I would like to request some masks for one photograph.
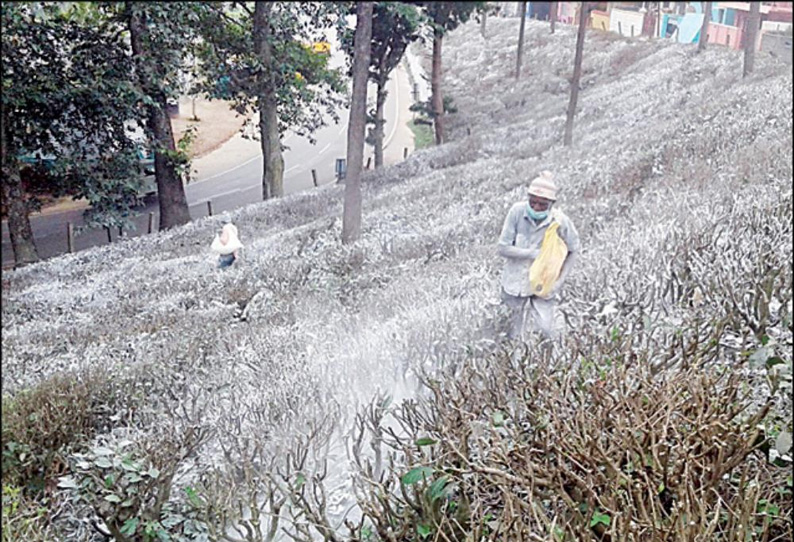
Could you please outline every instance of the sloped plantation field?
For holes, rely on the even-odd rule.
[[[698,56],[693,46],[588,33],[573,148],[561,146],[573,62],[575,28],[528,21],[523,76],[513,79],[518,20],[488,19],[487,41],[472,22],[444,39],[444,85],[459,111],[448,118],[450,142],[364,177],[363,238],[352,247],[340,244],[343,188],[334,186],[248,206],[231,214],[245,246],[242,264],[218,271],[208,247],[219,225],[218,217],[198,220],[183,228],[60,257],[3,276],[3,528],[21,539],[103,540],[100,530],[124,540],[245,540],[286,539],[285,530],[299,540],[791,540],[792,204],[792,68],[759,56],[754,74],[743,80],[741,55],[715,46]],[[525,198],[528,182],[544,168],[553,171],[562,190],[559,205],[576,223],[583,243],[580,264],[568,280],[561,305],[566,331],[554,348],[508,344],[499,294],[498,234],[511,203]]]

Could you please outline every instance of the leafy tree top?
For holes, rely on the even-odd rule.
[[[271,60],[267,66],[255,51],[253,3],[211,4],[200,20],[203,39],[198,51],[203,79],[197,88],[213,97],[229,99],[239,114],[254,109],[261,98],[275,99],[278,113],[280,134],[290,129],[311,139],[311,133],[325,123],[324,113],[338,121],[336,110],[344,103],[343,97],[346,87],[340,70],[330,67],[328,55],[312,50],[312,41],[318,38],[317,28],[329,28],[340,23],[344,10],[333,3],[312,2],[302,3],[277,2],[269,4],[264,32]]]

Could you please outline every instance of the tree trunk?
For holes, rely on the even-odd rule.
[[[698,47],[698,52],[702,52],[706,49],[708,36],[708,27],[711,16],[711,6],[712,2],[705,2],[704,17],[700,32]]]
[[[519,35],[517,54],[515,77],[517,79],[521,78],[520,77],[523,52],[524,35],[526,16],[526,12],[527,2],[523,0],[520,4],[520,18],[521,16]]]
[[[156,104],[148,106],[148,125],[154,138],[153,146],[156,178],[160,213],[160,230],[164,230],[190,222],[190,217],[181,176],[177,173],[176,166],[167,154],[176,150],[171,122],[166,110],[167,102],[166,96],[156,85],[161,78],[158,73],[165,67],[152,65],[144,45],[148,31],[144,15],[136,2],[127,2],[126,6],[129,16],[130,43],[135,60],[138,80],[143,90]]]
[[[585,32],[587,20],[587,2],[581,2],[578,32],[577,37],[573,76],[571,83],[571,93],[567,113],[564,137],[564,146],[570,146],[572,142],[572,134],[580,81],[581,77],[581,70],[583,46],[585,37]]]
[[[760,2],[750,2],[750,10],[745,31],[743,77],[749,75],[754,70],[754,63],[756,43],[757,34],[760,20]]]
[[[377,85],[375,125],[374,136],[375,141],[374,148],[375,169],[379,168],[383,166],[383,155],[385,119],[384,118],[384,108],[387,96],[386,83],[379,81]]]
[[[344,244],[349,244],[359,238],[361,230],[361,198],[360,177],[363,166],[363,158],[366,124],[367,88],[371,46],[373,2],[358,2],[353,69],[353,85],[351,106],[349,116],[347,144],[347,169],[345,181],[344,209],[343,218],[342,240]]]
[[[264,2],[257,2],[255,6],[253,25],[254,51],[266,69],[260,76],[260,94],[257,101],[260,117],[259,127],[260,135],[260,142],[263,158],[262,187],[262,194],[263,200],[283,196],[284,191],[283,187],[284,161],[281,146],[281,135],[279,129],[275,84],[273,80],[273,70],[269,69],[273,62],[271,46],[269,42],[270,26],[268,19],[272,9],[272,3]]]
[[[157,183],[160,218],[159,230],[166,230],[170,228],[188,223],[190,219],[189,210],[181,177],[177,172],[175,166],[163,151],[173,152],[176,150],[170,118],[166,111],[166,95],[160,95],[158,102],[159,106],[149,106],[149,126],[156,141],[154,157],[155,175]]]
[[[486,34],[486,33],[487,3],[486,4],[483,9],[481,16],[481,34],[484,38]]]
[[[550,32],[552,35],[555,31],[555,25],[557,17],[558,6],[558,2],[551,2],[550,9]]]
[[[8,218],[8,228],[15,261],[15,267],[20,267],[29,263],[39,261],[28,213],[28,209],[21,181],[19,170],[19,162],[16,157],[17,151],[8,145],[9,140],[7,132],[9,125],[8,110],[4,106],[2,122],[2,144],[0,148],[2,163],[2,172],[3,198]]]
[[[8,229],[14,255],[15,267],[20,267],[27,264],[39,261],[28,213],[28,209],[18,169],[10,164],[7,169],[15,168],[15,171],[6,171],[3,187],[3,194],[5,201],[8,218]]]
[[[434,31],[431,82],[433,118],[435,131],[435,142],[437,146],[444,142],[443,107],[443,99],[441,87],[441,78],[442,58],[441,60],[443,34]]]

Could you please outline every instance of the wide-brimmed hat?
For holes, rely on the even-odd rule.
[[[558,190],[553,180],[553,174],[549,171],[544,171],[530,183],[528,193],[532,195],[554,201],[556,200]]]
[[[238,231],[236,226],[232,223],[228,223],[223,226],[222,232],[226,234],[228,238],[225,244],[221,242],[220,235],[216,235],[211,246],[211,250],[216,253],[223,255],[228,255],[244,247],[243,246],[238,237]]]

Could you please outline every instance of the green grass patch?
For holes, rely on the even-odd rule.
[[[416,150],[432,146],[434,143],[434,136],[432,124],[425,124],[429,121],[423,117],[418,117],[408,122],[408,124],[414,135],[414,146]]]

